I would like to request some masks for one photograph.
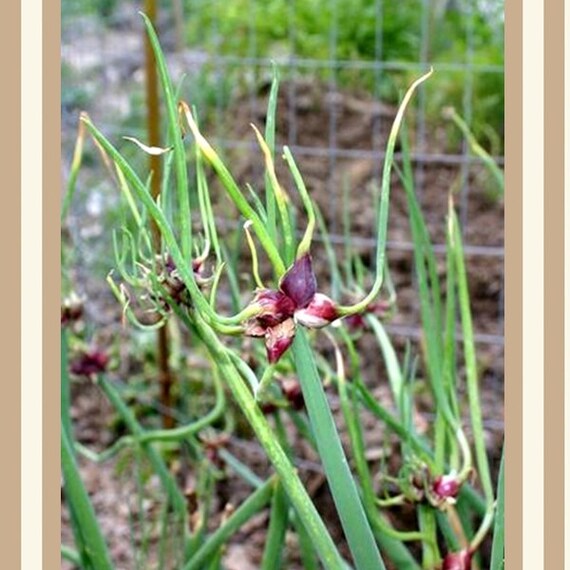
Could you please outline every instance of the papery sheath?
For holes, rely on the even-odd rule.
[[[283,293],[279,291],[268,289],[262,289],[256,293],[253,303],[259,305],[262,309],[260,313],[256,315],[255,320],[259,326],[266,328],[275,326],[281,323],[285,320],[293,315],[295,308],[293,301]]]
[[[297,322],[308,328],[320,328],[329,324],[339,317],[336,305],[329,297],[321,293],[316,293],[306,308],[295,311],[295,318]]]
[[[276,326],[267,329],[265,337],[267,355],[269,363],[276,363],[291,345],[295,335],[295,324],[292,318],[290,318]]]

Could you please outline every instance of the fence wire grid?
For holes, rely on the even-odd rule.
[[[175,81],[184,72],[190,99],[209,121],[209,136],[218,148],[252,154],[252,162],[259,162],[259,152],[250,136],[246,142],[228,126],[228,113],[236,113],[236,99],[245,122],[259,123],[259,104],[275,63],[280,73],[288,130],[281,135],[296,157],[326,161],[327,206],[334,242],[343,243],[346,238],[338,222],[343,205],[337,185],[351,163],[369,163],[372,178],[379,181],[384,149],[387,116],[372,105],[393,104],[406,81],[433,65],[443,85],[449,85],[456,109],[470,126],[482,126],[480,133],[489,127],[481,120],[478,93],[486,83],[502,86],[503,59],[484,60],[491,41],[502,47],[503,1],[420,0],[398,3],[385,0],[312,2],[237,0],[233,2],[198,0],[173,0],[158,2],[158,29]],[[144,139],[144,57],[142,24],[137,11],[145,9],[142,2],[119,2],[111,0],[62,0],[62,134],[64,175],[69,166],[78,110],[86,109],[101,129],[115,141],[127,133]],[[427,169],[437,167],[456,169],[459,188],[457,206],[466,238],[465,249],[470,260],[495,267],[498,277],[493,296],[495,323],[475,333],[478,343],[503,350],[503,263],[502,218],[494,241],[471,239],[473,225],[484,223],[472,213],[473,169],[480,163],[463,139],[451,153],[444,145],[433,144],[431,130],[435,121],[429,97],[437,95],[441,87],[421,88],[414,103],[415,141],[413,152],[417,192],[423,200],[429,184]],[[368,139],[354,149],[341,142],[344,133],[338,103],[344,96],[357,106],[361,92],[373,115]],[[320,86],[324,106],[320,140],[303,141],[305,117],[301,112],[307,96],[302,87],[307,80]],[[390,329],[396,334],[418,339],[421,331],[417,323],[394,323]],[[89,215],[108,205],[104,193],[93,198],[93,186],[84,204]],[[410,240],[391,238],[388,246],[391,252],[412,252]],[[501,122],[494,135],[498,143],[491,149],[499,165],[503,164]],[[98,232],[83,221],[78,229],[84,244]],[[375,244],[371,236],[354,235],[353,242],[372,249]],[[459,31],[455,37],[441,38],[438,22]],[[411,12],[402,19],[408,27],[394,31],[395,12]],[[494,104],[485,102],[496,116],[502,117],[502,92]],[[404,42],[406,53],[399,58],[393,39]],[[321,24],[313,18],[318,5],[324,7]],[[489,26],[482,39],[479,27],[483,20]],[[444,239],[434,246],[438,253],[445,251]],[[358,30],[366,28],[367,37],[358,39]],[[352,38],[364,48],[351,48]],[[502,213],[502,197],[496,206]],[[453,44],[451,50],[437,47]]]

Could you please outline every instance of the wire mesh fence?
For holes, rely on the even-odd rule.
[[[380,178],[386,133],[399,95],[410,80],[433,64],[437,77],[421,90],[411,118],[416,188],[434,231],[436,253],[444,253],[444,216],[448,190],[454,188],[478,303],[474,309],[488,318],[475,320],[477,341],[503,350],[503,201],[462,135],[441,117],[441,108],[452,104],[502,166],[503,70],[503,3],[480,0],[412,0],[402,3],[379,0],[360,0],[356,2],[275,0],[262,3],[251,0],[176,0],[159,2],[158,28],[174,79],[181,82],[181,93],[196,106],[211,140],[226,153],[235,153],[241,178],[262,176],[262,163],[248,124],[262,122],[273,65],[281,77],[281,97],[278,109],[278,142],[288,144],[318,192],[317,201],[324,211],[335,243],[345,244],[349,226],[351,243],[365,250],[374,248],[369,222],[374,183]],[[126,133],[144,139],[144,56],[142,26],[137,12],[145,7],[139,2],[118,2],[111,0],[62,0],[62,134],[64,163],[69,163],[78,109],[86,109],[106,134],[117,140]],[[393,264],[411,256],[413,245],[395,217],[388,246]],[[98,183],[93,182],[83,207],[93,214],[110,205],[104,191],[92,194]],[[390,326],[395,334],[416,339],[420,334],[417,320],[397,320]],[[77,229],[85,243],[92,237],[84,220]]]

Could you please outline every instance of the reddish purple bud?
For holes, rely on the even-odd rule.
[[[263,310],[260,314],[256,315],[255,319],[260,326],[264,327],[271,327],[281,323],[293,315],[295,307],[293,301],[282,292],[269,289],[265,289],[258,292],[255,297],[253,302],[261,306]]]
[[[79,304],[75,305],[66,305],[62,306],[61,311],[61,325],[66,325],[78,321],[82,317],[83,313],[83,306]]]
[[[199,286],[208,284],[212,278],[206,276],[206,259],[205,255],[200,257],[192,260],[192,264],[191,262],[194,277],[196,281]]]
[[[245,334],[248,336],[257,337],[264,336],[270,328],[277,326],[286,320],[292,317],[295,309],[293,301],[283,293],[279,291],[268,289],[264,289],[257,292],[252,304],[258,305],[262,308],[260,313],[245,323]]]
[[[180,290],[186,289],[179,275],[176,265],[171,255],[168,253],[164,261],[164,271],[167,281],[174,282],[180,285]],[[210,280],[205,274],[205,264],[206,256],[201,256],[190,261],[194,277],[198,285],[206,285]]]
[[[192,260],[192,269],[194,273],[200,273],[203,271],[204,263],[204,259],[200,257]]]
[[[295,324],[293,319],[290,318],[275,326],[267,329],[265,337],[266,339],[266,350],[269,363],[276,363],[293,342],[295,331]]]
[[[73,374],[80,376],[89,376],[101,373],[105,371],[109,360],[108,355],[100,350],[94,350],[90,352],[84,353],[71,363],[70,370]]]
[[[385,317],[389,312],[392,307],[390,302],[386,300],[379,300],[369,305],[369,306],[367,311],[381,318]]]
[[[289,402],[291,404],[292,408],[298,411],[302,410],[304,406],[304,400],[301,387],[299,381],[295,378],[284,379],[281,383],[281,388],[285,397]]]
[[[219,455],[217,451],[217,449],[208,447],[205,452],[205,456],[211,463],[215,465],[219,465],[220,461]]]
[[[223,466],[223,461],[219,454],[219,449],[223,448],[227,445],[229,438],[227,434],[223,433],[216,437],[205,439],[207,438],[202,439],[203,447],[204,445],[205,455],[208,460],[217,467],[220,468]]]
[[[170,254],[166,254],[166,259],[164,263],[164,267],[167,273],[171,273],[175,271],[176,270],[176,266],[172,257]]]
[[[181,279],[175,275],[170,274],[164,282],[164,286],[169,294],[175,301],[180,302],[182,295],[186,289],[185,285]]]
[[[344,319],[348,327],[353,330],[363,329],[367,325],[362,314],[354,314],[349,316]]]
[[[288,270],[280,281],[279,289],[293,301],[297,309],[305,308],[312,300],[316,292],[316,278],[312,268],[312,262],[310,254],[307,253],[297,260]]]
[[[275,412],[278,408],[273,402],[265,402],[261,403],[260,408],[263,414],[265,415],[269,415]]]
[[[335,303],[327,296],[321,293],[316,293],[306,308],[295,311],[295,318],[297,322],[309,328],[320,328],[325,326],[339,317]]]
[[[457,496],[460,486],[455,474],[448,474],[437,477],[433,483],[432,490],[436,497],[441,500],[453,499]]]
[[[445,557],[443,561],[442,570],[471,570],[471,565],[472,553],[468,550],[464,550],[454,553],[448,553]]]
[[[74,293],[70,293],[72,294],[64,300],[61,309],[61,325],[66,325],[78,321],[83,315],[83,299],[79,297]]]

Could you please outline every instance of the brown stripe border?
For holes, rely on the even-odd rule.
[[[522,324],[522,265],[523,261],[522,248],[522,141],[523,137],[522,114],[522,42],[522,3],[517,0],[506,0],[505,5],[505,204],[505,415],[506,434],[505,441],[505,566],[508,570],[519,570],[523,568],[522,553],[522,456],[523,452],[522,441],[523,426],[522,421]]]
[[[3,59],[3,75],[2,104],[0,108],[0,121],[3,131],[0,141],[0,154],[2,158],[2,208],[4,213],[0,230],[0,238],[5,245],[3,256],[3,277],[1,281],[3,305],[2,350],[3,371],[2,393],[4,405],[0,417],[0,431],[4,434],[3,443],[5,460],[0,471],[0,504],[2,508],[2,567],[15,569],[21,566],[21,432],[21,366],[20,362],[21,346],[21,150],[21,10],[20,2],[7,2],[3,9],[3,30],[0,36],[0,52],[9,55]]]
[[[60,334],[60,220],[61,158],[60,139],[61,127],[60,50],[61,20],[59,0],[47,2],[43,0],[43,110],[43,269],[43,409],[43,545],[43,569],[61,569],[60,552],[61,535],[60,530],[60,456]]]
[[[564,0],[545,0],[544,28],[544,104],[545,108],[544,125],[544,225],[545,229],[544,242],[544,415],[544,509],[544,568],[564,568],[564,42]]]

